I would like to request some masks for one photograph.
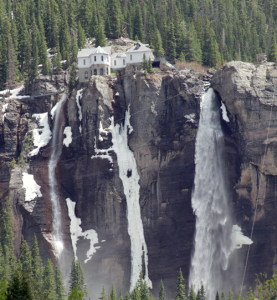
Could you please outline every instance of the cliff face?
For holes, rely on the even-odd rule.
[[[275,66],[270,63],[255,66],[251,64],[239,62],[231,62],[215,73],[211,82],[212,86],[220,95],[226,105],[230,122],[224,124],[227,133],[226,144],[226,157],[232,190],[234,211],[238,223],[242,225],[243,232],[250,237],[257,200],[257,207],[253,235],[246,275],[246,282],[253,285],[257,273],[264,272],[271,275],[276,268],[276,220],[275,216],[276,202],[276,178],[277,173],[276,148],[276,119],[277,115],[276,104],[276,83],[277,71]],[[245,247],[242,263],[244,264],[246,255]]]
[[[127,170],[125,178],[132,178],[136,169],[139,177],[139,201],[145,241],[148,252],[148,262],[142,258],[143,270],[148,269],[155,294],[162,278],[169,298],[175,296],[175,283],[178,270],[182,268],[187,285],[195,227],[195,219],[191,206],[191,197],[194,180],[195,164],[194,160],[195,144],[200,108],[199,96],[203,90],[203,75],[187,70],[175,74],[162,72],[149,76],[128,66],[123,75],[113,78],[94,76],[88,84],[78,87],[67,100],[63,109],[66,127],[70,127],[72,139],[68,145],[64,145],[56,168],[57,188],[61,209],[64,250],[60,262],[65,273],[69,271],[74,249],[83,266],[91,297],[98,296],[104,283],[109,292],[112,281],[125,292],[129,289],[131,273],[131,243],[128,224],[126,186],[122,177],[122,169]],[[247,282],[253,284],[254,274],[263,271],[271,274],[274,268],[276,247],[275,228],[275,179],[277,172],[275,154],[276,115],[274,78],[277,71],[269,64],[258,66],[238,62],[227,64],[224,68],[216,72],[211,81],[212,87],[218,92],[226,106],[230,122],[221,121],[225,134],[225,156],[230,192],[237,224],[242,226],[244,235],[250,236],[257,192],[260,190],[256,220],[247,273]],[[50,139],[45,141],[38,153],[32,156],[28,155],[33,148],[30,138],[32,129],[39,130],[37,134],[42,134],[48,125],[53,130],[51,110],[61,96],[51,96],[32,99],[5,100],[9,105],[2,113],[5,117],[0,136],[1,171],[0,176],[1,198],[8,195],[13,205],[16,236],[15,245],[18,254],[21,232],[30,244],[36,233],[43,259],[55,258],[53,251],[52,207],[49,192],[48,164],[51,151]],[[116,149],[113,123],[121,126],[118,132],[119,137],[123,136],[124,128],[128,128],[128,147],[132,152],[135,159],[135,165]],[[28,200],[23,180],[25,173],[34,175],[33,179],[41,190]],[[9,166],[11,159],[22,153],[23,160],[11,170]],[[44,127],[40,118],[33,115],[46,113]],[[52,91],[59,87],[47,81],[48,88]],[[239,250],[243,261],[247,247]],[[131,194],[137,190],[133,186],[127,191]],[[75,232],[72,226],[75,219]],[[268,135],[269,119],[271,125]]]

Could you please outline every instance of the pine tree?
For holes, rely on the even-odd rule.
[[[275,28],[272,28],[271,41],[270,51],[269,53],[268,60],[272,62],[277,63],[277,47],[276,36],[276,32]]]
[[[30,283],[28,278],[25,274],[21,275],[18,270],[13,277],[7,289],[7,296],[6,300],[24,299],[25,300],[33,300],[33,297],[31,292]]]
[[[19,259],[21,263],[23,273],[24,273],[29,277],[33,276],[32,275],[32,262],[31,253],[29,249],[29,247],[27,243],[22,236],[21,239],[20,254]]]
[[[152,61],[150,57],[149,56],[148,64],[148,68],[147,68],[149,73],[151,74],[154,73],[153,66],[152,65]]]
[[[99,19],[97,28],[96,33],[95,39],[96,37],[95,43],[95,47],[102,46],[100,47],[105,47],[106,45],[106,38],[104,30],[104,25],[103,21],[100,16]]]
[[[107,36],[111,38],[119,38],[120,36],[121,21],[121,17],[120,4],[118,0],[109,0],[108,10],[109,26],[109,32],[107,32]]]
[[[167,45],[167,53],[169,56],[171,61],[174,61],[176,58],[176,46],[175,33],[175,29],[173,21],[171,21],[169,28],[168,34]]]
[[[221,299],[221,300],[225,300],[225,295],[223,291],[222,290]]]
[[[6,267],[5,273],[6,275],[5,277],[7,281],[8,280],[12,274],[15,266],[14,247],[13,243],[14,239],[12,216],[11,206],[8,198],[7,196],[1,205],[1,209],[0,214],[1,215],[0,222],[0,242],[2,249]]]
[[[215,300],[220,300],[220,299],[219,295],[218,290],[216,294]]]
[[[107,300],[108,299],[108,295],[106,294],[104,284],[102,290],[102,291],[100,295],[100,297],[98,297],[98,299],[103,300]]]
[[[133,34],[135,37],[136,42],[138,39],[141,43],[142,42],[144,41],[144,37],[143,22],[141,8],[138,2],[137,3],[135,9],[135,13],[133,23],[134,30]]]
[[[44,287],[44,292],[46,296],[47,294],[47,299],[52,300],[56,300],[57,298],[56,290],[56,286],[54,274],[53,267],[52,263],[50,259],[48,259],[44,269],[43,277]]]
[[[145,53],[143,55],[143,70],[147,72],[148,68],[148,61],[147,61]]]
[[[77,62],[78,48],[76,40],[73,36],[72,39],[70,51],[70,65],[71,65],[76,62]]]
[[[196,295],[192,285],[191,286],[189,293],[188,300],[196,300]]]
[[[125,300],[130,300],[130,296],[128,292],[126,292],[124,299]]]
[[[87,290],[85,282],[85,280],[81,264],[79,260],[75,260],[75,257],[72,262],[70,277],[69,281],[70,285],[70,293],[76,285],[78,289],[78,291],[83,292],[86,297],[87,295]]]
[[[67,61],[66,67],[67,66],[68,66],[69,61],[70,47],[70,38],[69,29],[66,16],[65,14],[65,10],[63,8],[61,14],[60,34],[59,44],[60,46],[60,51],[62,59]]]
[[[164,55],[164,50],[162,46],[162,41],[160,33],[158,29],[156,29],[156,31],[155,36],[153,44],[154,49],[154,53],[155,57],[162,58]]]
[[[43,23],[41,18],[39,15],[38,20],[38,27],[40,34],[39,42],[38,46],[39,60],[41,65],[42,63],[42,72],[44,75],[48,75],[50,72],[50,67],[47,50],[47,46],[45,36]]]
[[[68,300],[83,300],[84,298],[84,293],[80,291],[79,292],[77,286],[75,286],[72,291],[68,298]],[[59,297],[58,299],[60,299]]]
[[[176,299],[178,298],[180,300],[186,300],[185,291],[184,279],[182,273],[181,269],[180,268],[179,273],[177,280],[176,290],[177,292]]]
[[[85,35],[85,33],[81,25],[80,20],[78,24],[78,29],[77,33],[78,37],[78,47],[79,49],[84,47],[86,42]]]
[[[61,56],[59,48],[59,43],[58,46],[56,48],[56,52],[54,53],[53,64],[53,72],[54,70],[58,73],[60,72],[62,67],[61,64]]]
[[[160,286],[160,287],[158,295],[158,300],[166,300],[165,291],[163,283],[163,282],[161,279]]]
[[[66,292],[65,289],[61,272],[58,266],[56,266],[55,271],[55,277],[56,289],[57,299],[61,300],[65,300],[65,296]]]
[[[74,63],[72,66],[71,74],[70,75],[69,88],[69,92],[73,92],[71,91],[75,88],[76,84],[76,68]]]
[[[200,300],[206,300],[206,295],[205,290],[203,285],[201,285],[200,294]]]
[[[189,29],[187,33],[185,51],[185,59],[190,62],[192,61],[196,61],[200,63],[202,62],[202,53],[199,41],[195,30],[193,24],[192,24]]]
[[[117,300],[117,297],[115,289],[114,284],[112,284],[112,290],[110,294],[110,299],[113,300]]]

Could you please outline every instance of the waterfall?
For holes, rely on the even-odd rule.
[[[194,286],[197,291],[203,284],[206,291],[208,300],[215,299],[216,290],[220,291],[224,290],[224,279],[223,273],[228,267],[228,259],[230,254],[234,248],[232,240],[232,231],[233,227],[230,210],[225,180],[223,157],[223,144],[224,136],[221,128],[220,117],[220,104],[214,91],[211,87],[202,97],[201,102],[201,111],[199,125],[196,140],[196,150],[195,159],[196,167],[194,185],[194,189],[192,197],[192,207],[196,216],[195,250],[192,259],[189,280],[189,284]]]
[[[52,234],[53,242],[52,244],[54,249],[55,256],[59,259],[64,247],[63,240],[62,232],[61,215],[61,209],[59,199],[57,192],[57,185],[55,171],[57,164],[59,158],[61,154],[63,145],[63,127],[65,122],[63,117],[62,112],[63,105],[67,98],[65,92],[61,99],[55,106],[52,110],[52,118],[54,118],[53,136],[51,146],[51,153],[50,160],[48,164],[48,171],[49,181],[50,195],[52,206],[52,217],[53,221],[52,225],[53,229]]]

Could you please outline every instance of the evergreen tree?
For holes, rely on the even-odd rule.
[[[165,291],[163,283],[163,282],[161,279],[160,286],[160,287],[158,295],[158,300],[166,300]]]
[[[77,62],[78,48],[77,43],[75,38],[73,37],[72,39],[70,53],[70,65],[74,64],[73,63]]]
[[[32,262],[31,253],[29,249],[29,247],[27,243],[22,236],[21,239],[20,254],[19,259],[21,263],[23,273],[27,275],[25,276],[31,277],[32,273]]]
[[[216,294],[215,300],[220,300],[220,299],[219,295],[218,290]]]
[[[128,292],[126,292],[124,299],[125,300],[130,300],[130,296]]]
[[[103,300],[107,300],[108,299],[108,295],[106,294],[104,284],[102,290],[102,291],[99,298],[97,299]]]
[[[56,289],[57,299],[61,300],[65,300],[65,296],[66,292],[65,289],[61,272],[58,266],[56,266],[55,271],[55,277]]]
[[[144,71],[148,71],[148,61],[147,61],[145,53],[143,55],[143,69]]]
[[[192,285],[191,286],[189,293],[188,300],[196,300],[196,295]]]
[[[271,43],[270,50],[268,58],[268,60],[272,62],[277,63],[277,48],[276,35],[276,31],[274,27],[272,30],[271,39]]]
[[[78,24],[78,29],[77,33],[78,37],[78,47],[79,49],[84,47],[86,42],[85,35],[85,33],[81,25],[80,20]]]
[[[69,88],[69,92],[73,92],[71,91],[75,88],[76,84],[76,68],[74,63],[72,66],[71,74],[70,75]]]
[[[153,66],[152,65],[152,61],[150,57],[149,56],[148,65],[148,71],[150,74],[154,73]]]
[[[69,281],[70,285],[70,292],[72,292],[74,287],[77,286],[79,292],[85,293],[84,294],[86,297],[87,295],[87,290],[86,286],[83,272],[81,264],[79,260],[75,260],[75,257],[72,262],[70,277]]]
[[[201,285],[200,294],[200,300],[206,300],[206,295],[205,290],[203,285]]]
[[[48,259],[44,269],[43,277],[44,289],[44,293],[47,297],[47,299],[51,300],[55,300],[57,299],[56,288],[55,278],[54,274],[53,267],[52,263],[50,259]]]
[[[108,10],[109,28],[109,32],[107,32],[107,36],[111,38],[120,38],[121,18],[120,4],[119,0],[109,0]]]
[[[134,30],[133,34],[135,37],[136,42],[138,40],[143,43],[144,39],[143,22],[141,8],[138,2],[137,3],[135,9],[135,13],[133,23]]]
[[[112,284],[112,290],[110,294],[110,299],[113,300],[117,300],[117,297],[115,289],[114,284]]]
[[[221,299],[221,300],[225,300],[225,295],[223,291],[222,290]]]
[[[175,33],[175,29],[173,21],[171,21],[169,28],[168,34],[167,47],[167,54],[168,54],[171,61],[174,61],[176,58],[176,46]]]
[[[63,8],[61,14],[60,34],[59,44],[60,46],[60,51],[62,59],[67,61],[67,65],[68,65],[70,50],[70,38],[69,29],[66,16],[65,14],[65,10]]]
[[[155,37],[153,43],[154,49],[154,53],[155,57],[162,58],[164,55],[164,50],[162,46],[162,41],[160,33],[158,29],[156,29]]]
[[[30,284],[29,280],[26,275],[22,275],[17,271],[13,277],[7,289],[7,293],[6,300],[24,299],[25,300],[33,300],[33,297],[31,291]]]
[[[68,300],[83,300],[84,298],[84,293],[80,291],[79,292],[77,286],[75,286],[72,291],[68,298]]]
[[[102,46],[100,47],[105,47],[106,45],[106,38],[104,30],[104,25],[103,21],[100,16],[99,19],[99,20],[96,32],[96,34],[95,39],[96,37],[95,43],[95,47]]]
[[[192,61],[196,61],[200,63],[202,62],[202,53],[198,38],[194,28],[193,24],[192,24],[187,33],[185,51],[185,59],[190,62]]]
[[[185,287],[184,280],[181,269],[180,268],[177,280],[176,290],[177,292],[176,299],[182,300],[186,300],[185,291]]]

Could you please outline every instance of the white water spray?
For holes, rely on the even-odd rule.
[[[62,115],[62,111],[63,105],[67,98],[65,93],[61,99],[55,106],[51,112],[55,114],[54,119],[54,124],[52,141],[51,146],[51,154],[50,159],[48,165],[48,171],[49,181],[50,195],[52,206],[52,215],[53,221],[52,225],[53,229],[52,235],[54,252],[56,257],[59,258],[64,248],[62,232],[61,215],[61,209],[59,199],[57,192],[57,185],[55,171],[57,163],[62,151],[63,142],[63,133],[62,129],[64,122]]]
[[[201,112],[196,141],[196,151],[195,158],[196,168],[194,184],[194,191],[192,197],[192,207],[196,216],[195,251],[192,258],[189,280],[189,284],[194,286],[196,290],[200,289],[202,283],[206,291],[208,300],[215,299],[216,290],[221,291],[229,288],[224,274],[228,267],[228,260],[231,253],[239,245],[252,243],[252,241],[246,237],[242,238],[242,234],[237,225],[233,230],[233,226],[225,180],[223,157],[223,134],[220,121],[220,104],[214,91],[211,87],[202,97],[201,106]]]

